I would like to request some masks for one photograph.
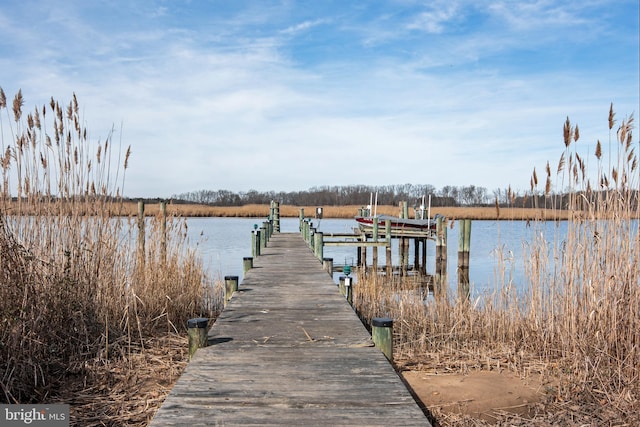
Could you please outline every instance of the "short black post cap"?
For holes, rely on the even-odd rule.
[[[382,318],[376,317],[372,319],[372,326],[379,327],[392,327],[393,325],[393,319],[385,317]]]
[[[189,329],[194,328],[206,328],[208,324],[208,318],[192,318],[194,319],[189,319],[187,322],[187,326]]]
[[[233,280],[237,281],[239,280],[239,276],[227,275],[229,276],[224,276],[224,280],[226,281],[229,280]]]

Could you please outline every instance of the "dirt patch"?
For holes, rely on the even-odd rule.
[[[419,400],[433,413],[439,413],[463,415],[490,422],[495,421],[497,414],[511,413],[523,417],[528,417],[533,406],[544,399],[544,387],[540,378],[536,376],[525,378],[521,378],[510,372],[483,371],[471,372],[467,374],[437,374],[421,371],[407,371],[400,373],[413,390]]]

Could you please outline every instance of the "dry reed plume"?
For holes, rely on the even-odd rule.
[[[578,128],[567,119],[564,129],[564,150],[554,172],[547,164],[545,181],[539,181],[535,169],[531,179],[531,190],[535,196],[542,184],[547,209],[565,209],[570,213],[566,235],[558,233],[550,240],[543,237],[544,222],[532,222],[536,237],[532,242],[524,242],[526,279],[524,284],[513,283],[506,264],[495,266],[498,272],[494,292],[465,300],[450,292],[449,298],[428,298],[419,290],[406,290],[417,285],[408,278],[385,281],[380,277],[360,275],[353,297],[358,311],[367,322],[376,315],[393,317],[397,354],[402,363],[442,370],[495,369],[509,368],[524,375],[537,371],[554,378],[547,390],[551,404],[545,411],[572,411],[565,420],[586,420],[598,424],[638,425],[640,410],[640,246],[638,196],[640,190],[636,146],[632,139],[633,117],[623,120],[614,132],[614,113],[611,107],[609,122],[611,159],[604,159],[602,145],[599,140],[595,149],[595,172],[588,170],[585,149],[576,146],[580,136]],[[553,188],[568,188],[570,196],[561,198],[554,195]],[[551,415],[540,414],[542,424],[560,422]]]
[[[102,141],[93,141],[87,136],[76,95],[65,109],[53,99],[46,105],[28,112],[23,111],[24,101],[20,91],[8,108],[4,92],[0,88],[0,117],[2,180],[0,189],[0,398],[2,402],[50,402],[60,398],[79,381],[95,393],[107,396],[112,385],[101,384],[92,367],[108,365],[115,370],[119,363],[129,363],[158,337],[182,331],[187,317],[210,316],[220,300],[220,292],[213,289],[198,255],[187,247],[185,221],[169,216],[165,227],[163,218],[148,219],[144,232],[145,242],[143,253],[135,237],[140,232],[134,219],[124,216],[121,197],[130,150],[113,144],[111,133]],[[82,423],[96,414],[80,412],[72,407],[73,422]]]

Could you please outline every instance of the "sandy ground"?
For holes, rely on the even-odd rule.
[[[524,417],[528,416],[530,407],[543,399],[544,388],[539,378],[533,377],[523,379],[509,372],[481,371],[464,374],[436,374],[420,371],[406,371],[401,374],[421,402],[432,411],[437,408],[438,412],[453,414],[462,414],[489,422],[495,420],[494,415],[499,412],[508,412]]]

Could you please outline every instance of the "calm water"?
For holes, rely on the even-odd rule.
[[[501,283],[503,272],[517,285],[523,282],[523,245],[532,240],[535,231],[523,221],[481,221],[477,220],[472,223],[470,255],[470,279],[474,294],[492,289],[496,283]],[[262,219],[248,218],[189,218],[188,222],[191,245],[198,245],[201,254],[213,277],[222,278],[227,275],[238,275],[242,281],[243,271],[243,257],[251,256],[251,234],[254,224],[261,224]],[[458,243],[458,223],[454,222],[453,228],[448,228],[448,266],[450,286],[456,286],[457,249]],[[314,226],[324,233],[350,233],[357,224],[351,219],[324,219],[314,221]],[[324,247],[324,257],[333,258],[335,264],[347,264],[354,265],[356,261],[356,248]],[[555,223],[549,222],[544,225],[542,232],[549,241],[553,241],[556,235],[566,235],[566,222]],[[298,218],[281,218],[281,232],[298,232]],[[434,265],[435,243],[430,241],[427,245],[427,271],[433,273]],[[384,249],[379,251],[379,264],[384,265]],[[392,256],[397,263],[397,246],[392,251]],[[413,262],[413,247],[409,247],[410,262]]]

